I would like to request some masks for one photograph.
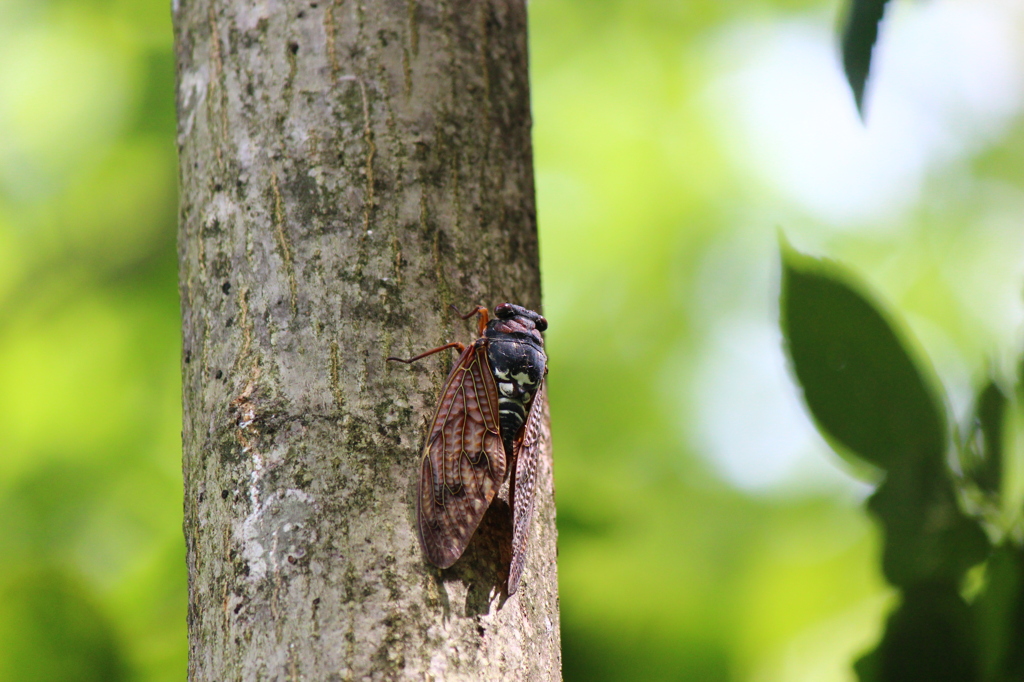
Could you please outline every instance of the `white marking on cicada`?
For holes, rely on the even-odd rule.
[[[533,383],[528,375],[524,373],[515,374],[512,378],[517,382],[522,385],[533,385]]]
[[[531,399],[531,394],[528,392],[524,392],[523,395],[523,403],[529,403]]]
[[[507,380],[509,378],[508,373],[508,371],[502,371],[495,369],[494,372],[497,377],[502,379],[506,379]]]
[[[514,388],[512,383],[503,382],[498,384],[499,389],[504,395],[509,396],[513,396]]]

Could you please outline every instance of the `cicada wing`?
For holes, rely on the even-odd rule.
[[[542,383],[535,395],[524,429],[522,438],[516,444],[516,452],[514,456],[514,476],[511,493],[513,512],[512,558],[508,577],[508,592],[510,596],[516,592],[524,568],[532,518],[535,504],[535,495],[540,455],[542,447],[543,423],[546,412],[546,384]]]
[[[500,429],[497,389],[487,356],[487,342],[481,339],[463,351],[449,375],[437,408],[423,454],[418,493],[418,531],[423,550],[429,562],[446,569],[459,559],[504,479],[506,460]]]

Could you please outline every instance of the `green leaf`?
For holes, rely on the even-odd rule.
[[[984,680],[1017,681],[1024,680],[1024,647],[1019,646],[1024,639],[1024,550],[1010,543],[1006,543],[995,550],[989,560],[985,571],[985,588],[973,604],[978,630],[983,676]]]
[[[954,586],[945,584],[924,584],[905,591],[901,605],[889,617],[882,640],[874,651],[858,660],[855,666],[860,682],[974,682],[979,680],[977,648],[971,611]]]
[[[939,582],[952,585],[960,585],[968,569],[984,561],[990,550],[988,538],[976,520],[965,515],[960,509],[950,477],[944,469],[918,465],[894,468],[888,472],[885,480],[868,500],[868,508],[875,515],[883,529],[884,539],[882,562],[883,573],[891,584],[906,588],[919,584]]]
[[[870,70],[873,48],[877,39],[879,24],[883,17],[887,0],[850,0],[843,25],[841,38],[844,70],[854,96],[858,111],[863,117],[863,95]]]
[[[973,423],[969,426],[964,465],[965,472],[981,490],[989,494],[996,494],[1000,491],[1003,466],[1004,423],[1008,404],[1008,398],[994,381],[990,381],[980,393],[975,403]]]
[[[784,244],[781,302],[781,323],[793,369],[803,390],[805,401],[823,433],[868,463],[887,470],[912,463],[926,463],[931,467],[941,467],[947,444],[945,412],[897,333],[879,310],[849,283],[851,278],[830,263],[800,255]]]

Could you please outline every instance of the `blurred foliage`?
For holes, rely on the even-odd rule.
[[[1008,407],[1008,399],[996,381],[990,380],[980,393],[977,399],[974,411],[976,418],[972,424],[967,427],[967,439],[961,450],[961,464],[968,478],[986,495],[998,495],[1002,487],[1004,451],[1005,440],[1007,431],[1005,425]]]
[[[878,186],[899,186],[898,201],[886,203],[855,191],[859,176],[829,174],[869,145],[859,126],[834,130],[812,105],[845,86],[832,35],[839,4],[833,0],[535,0],[529,5],[536,164],[559,505],[561,601],[566,680],[852,681],[851,663],[878,639],[893,599],[878,565],[879,536],[859,508],[868,488],[850,484],[801,414],[786,379],[776,321],[775,229],[781,224],[800,248],[835,254],[885,297],[925,350],[950,401],[935,411],[963,424],[979,377],[1008,386],[1018,342],[1024,128],[1018,100],[991,100],[988,62],[965,61],[967,77],[941,60],[926,59],[897,90],[920,94],[920,112],[953,112],[940,121],[901,120],[871,175],[923,158],[909,182],[883,174]],[[0,0],[0,459],[0,680],[180,680],[186,672],[186,580],[181,532],[179,317],[176,287],[174,99],[170,20],[167,0]],[[1006,619],[1024,617],[1004,600],[1022,591],[1015,545],[1005,543],[982,568],[967,572],[979,585],[969,606],[987,632],[978,663],[986,670],[1021,670],[1020,649],[998,636]],[[1009,528],[1024,491],[1019,461],[1005,456],[997,505],[980,469],[969,504],[998,528]],[[980,0],[933,0],[923,9],[893,2],[911,28],[937,12],[991,6]],[[872,130],[886,130],[886,60],[877,55],[872,66]],[[971,144],[940,144],[928,155],[896,143],[950,127]],[[799,192],[809,177],[832,204],[854,205],[853,217],[825,212]],[[988,415],[961,435],[982,454],[997,434]],[[1004,420],[1003,444],[1013,442],[1020,420],[1011,410]],[[1005,43],[983,37],[988,56]],[[799,142],[816,155],[802,167]],[[956,613],[960,592],[942,608]],[[959,54],[943,36],[942,54]],[[853,112],[845,89],[839,106]]]
[[[879,28],[888,0],[849,0],[843,25],[841,41],[845,74],[852,90],[857,109],[863,116],[864,108],[864,93],[870,71],[872,54],[878,36]]]
[[[981,448],[969,452],[973,465],[964,479],[947,467],[948,440],[940,402],[928,387],[911,353],[874,304],[851,286],[851,277],[832,264],[804,257],[784,245],[781,303],[783,329],[792,363],[808,406],[822,430],[855,455],[884,470],[884,478],[867,504],[882,526],[884,541],[882,564],[887,580],[900,589],[900,605],[889,617],[879,646],[856,663],[861,682],[936,682],[1007,681],[1024,679],[1014,643],[1024,640],[1024,602],[1020,523],[1008,534],[993,526],[990,535],[1003,544],[994,547],[983,527],[983,513],[965,514],[958,502],[973,483],[999,505],[1004,420],[1011,405],[993,381],[980,392],[969,427],[983,437]],[[961,592],[968,571],[988,559],[989,573],[970,605]]]
[[[181,523],[179,359],[180,329],[176,286],[176,166],[173,75],[169,13],[165,2],[0,1],[0,186],[0,484],[0,641],[0,681],[181,680],[187,655],[184,621],[187,589]]]
[[[827,268],[824,262],[806,258],[784,245],[784,258],[781,307],[783,331],[796,374],[810,410],[824,432],[865,461],[887,471],[902,466],[941,467],[947,436],[943,404],[938,402],[893,329],[873,305]]]

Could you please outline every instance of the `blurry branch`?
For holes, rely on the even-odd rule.
[[[792,367],[818,429],[848,461],[881,474],[881,481],[867,505],[883,529],[882,569],[886,579],[900,591],[901,603],[890,616],[881,642],[855,665],[861,682],[1008,682],[1024,680],[1024,552],[1021,548],[1021,513],[1006,497],[1005,468],[1008,415],[1021,409],[992,381],[980,391],[970,423],[958,431],[969,435],[965,442],[951,442],[943,406],[949,401],[936,395],[938,383],[920,359],[915,359],[905,336],[837,264],[804,256],[783,243],[781,323]],[[949,453],[956,448],[964,473],[951,471]],[[969,586],[968,570],[979,567],[980,586]]]

